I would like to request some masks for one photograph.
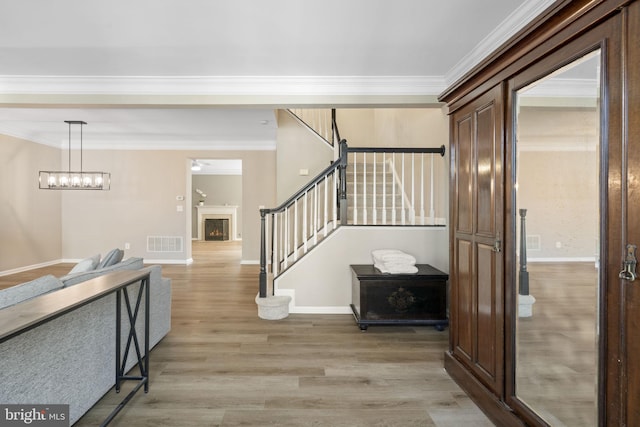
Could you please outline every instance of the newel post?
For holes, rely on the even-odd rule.
[[[340,163],[339,167],[340,175],[339,200],[340,214],[340,220],[342,225],[347,225],[348,221],[347,212],[348,212],[347,197],[347,177],[346,177],[348,158],[348,148],[346,140],[341,140],[339,144],[340,154]]]
[[[518,307],[518,317],[533,317],[533,305],[536,300],[529,292],[529,273],[527,270],[526,231],[526,217],[527,209],[519,209],[520,219],[520,257],[519,262],[520,266],[519,271],[519,284]]]
[[[267,211],[266,209],[260,209],[261,223],[260,255],[260,262],[259,285],[259,294],[260,298],[267,298],[267,283],[266,260],[266,235],[265,219]]]
[[[520,228],[520,253],[519,262],[520,266],[519,271],[519,295],[529,295],[529,274],[527,270],[527,262],[526,239],[526,217],[527,209],[519,209],[521,227]]]

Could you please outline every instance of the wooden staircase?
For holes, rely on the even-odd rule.
[[[344,139],[337,146],[338,157],[334,162],[277,208],[261,209],[260,298],[267,297],[267,285],[291,267],[328,236],[343,225],[388,225],[393,226],[434,225],[434,159],[437,155],[444,156],[445,147],[433,148],[397,148],[349,147]],[[339,137],[334,112],[332,116],[331,134]]]

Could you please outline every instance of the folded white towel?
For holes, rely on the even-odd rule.
[[[374,267],[378,269],[380,272],[385,273],[389,273],[389,272],[384,264],[376,263],[374,261]]]
[[[406,264],[415,265],[416,261],[415,257],[411,255],[403,253],[404,254],[390,254],[382,256],[379,260],[385,263],[401,263]]]
[[[383,262],[385,263],[381,263],[388,269],[400,269],[408,267],[415,267],[414,263],[394,262]]]
[[[412,265],[397,265],[377,264],[373,266],[383,273],[390,274],[414,274],[418,272],[418,268]]]
[[[380,264],[391,263],[398,264],[415,265],[416,261],[415,257],[411,255],[395,249],[384,249],[380,250],[375,250],[371,252],[374,264]]]
[[[414,266],[391,267],[390,267],[387,266],[387,270],[388,269],[390,274],[414,274],[418,272],[418,268]]]

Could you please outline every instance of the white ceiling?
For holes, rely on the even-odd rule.
[[[64,120],[82,120],[88,122],[84,135],[85,148],[147,148],[250,149],[272,147],[275,140],[275,121],[273,109],[255,101],[265,94],[324,95],[323,102],[330,103],[331,95],[343,95],[347,92],[382,95],[382,100],[405,95],[435,96],[552,3],[554,0],[324,0],[320,1],[282,0],[111,0],[40,0],[28,1],[0,0],[0,132],[46,144],[66,147],[69,133]],[[235,107],[187,108],[189,103],[156,109],[147,99],[154,95],[186,97],[205,93],[213,106],[217,97],[234,96]],[[92,95],[103,108],[79,104],[72,108],[52,100],[41,106],[39,101],[53,95],[72,97]],[[124,108],[132,95],[137,96],[136,108]]]

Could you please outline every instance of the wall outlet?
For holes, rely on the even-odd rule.
[[[177,212],[183,212],[183,206],[181,205],[177,205],[176,208]]]
[[[309,174],[309,170],[307,169],[299,169],[299,175],[302,176],[308,176]]]
[[[124,249],[127,250],[131,249],[130,248],[130,243],[126,242],[124,245]]]
[[[555,247],[559,249],[562,248],[562,243],[559,241],[558,240],[555,244]]]

